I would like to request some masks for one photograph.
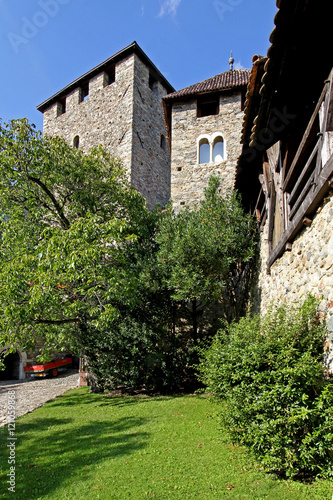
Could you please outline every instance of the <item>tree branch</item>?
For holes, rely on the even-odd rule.
[[[80,323],[80,319],[78,318],[70,318],[72,319],[56,320],[50,320],[36,319],[32,319],[33,322],[37,324],[56,325],[60,325],[74,323]]]
[[[39,179],[28,175],[28,179],[40,186],[42,189],[47,195],[51,200],[58,214],[65,229],[69,229],[70,225],[70,224],[68,220],[65,216],[61,207],[52,193],[43,182]]]

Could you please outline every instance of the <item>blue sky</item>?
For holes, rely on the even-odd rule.
[[[1,73],[0,84],[0,116],[5,122],[13,118],[26,117],[42,130],[42,114],[35,109],[37,105],[75,79],[135,40],[169,81],[177,90],[215,75],[229,69],[228,60],[232,49],[236,67],[250,68],[253,54],[265,55],[269,46],[269,34],[274,26],[273,21],[276,10],[275,0],[0,0]]]

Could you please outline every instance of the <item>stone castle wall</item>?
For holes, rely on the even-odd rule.
[[[260,263],[258,281],[255,292],[255,306],[256,312],[265,312],[271,303],[277,304],[282,301],[286,303],[296,303],[304,299],[309,292],[320,300],[319,311],[326,322],[330,334],[328,340],[327,347],[333,345],[333,199],[329,196],[318,209],[311,226],[303,228],[293,242],[291,251],[285,251],[283,255],[273,263],[270,269],[270,274],[267,274],[268,240],[268,225],[267,222],[261,234],[260,245]],[[333,352],[331,352],[327,361],[333,372]]]
[[[52,106],[44,112],[44,118],[43,129],[44,135],[60,135],[72,146],[75,137],[79,136],[80,149],[86,152],[92,147],[101,144],[121,159],[126,169],[130,170],[132,147],[132,137],[131,128],[133,117],[133,92],[134,64],[134,54],[116,65],[115,72],[116,76],[115,82],[104,87],[105,73],[101,73],[89,81],[89,97],[80,103],[80,88],[76,89],[66,97],[66,112],[57,117],[57,103]]]
[[[131,182],[137,188],[148,201],[149,208],[159,203],[164,206],[170,199],[171,194],[170,181],[170,154],[166,139],[166,130],[162,105],[162,99],[168,92],[158,80],[152,90],[149,86],[149,68],[137,57],[135,60],[134,89],[133,136],[132,163]]]
[[[136,55],[133,54],[116,64],[115,71],[115,81],[108,86],[106,73],[102,72],[89,81],[89,96],[80,103],[81,89],[77,88],[66,97],[66,112],[59,115],[59,103],[54,104],[44,112],[44,135],[61,135],[69,144],[74,145],[74,138],[79,136],[79,148],[86,152],[92,147],[101,144],[122,161],[132,183],[145,197],[149,208],[159,203],[164,204],[170,199],[170,155],[167,148],[161,148],[161,135],[166,135],[165,126],[162,113],[162,98],[167,92],[158,81],[156,95],[149,87],[149,70]]]
[[[244,113],[241,109],[241,92],[229,94],[224,93],[220,97],[220,110],[218,115],[207,116],[198,118],[197,113],[196,100],[191,100],[186,102],[174,104],[172,110],[172,129],[171,133],[172,141],[171,188],[171,196],[173,200],[176,212],[183,206],[189,206],[203,198],[205,188],[211,175],[216,174],[221,176],[223,180],[222,192],[234,188],[235,175],[237,162],[242,150],[240,140]],[[226,159],[219,163],[198,163],[198,147],[197,140],[200,135],[211,135],[218,132],[223,136]]]

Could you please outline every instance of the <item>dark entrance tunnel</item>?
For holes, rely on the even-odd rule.
[[[19,377],[20,357],[18,353],[10,353],[4,358],[5,370],[1,370],[0,373],[0,380],[4,380],[19,379]]]

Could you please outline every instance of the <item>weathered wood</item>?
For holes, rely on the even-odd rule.
[[[280,141],[278,141],[272,146],[267,150],[267,155],[268,159],[271,169],[271,170],[273,174],[276,170],[278,165],[280,153]]]
[[[328,86],[328,82],[325,82],[324,88],[314,111],[309,122],[293,161],[282,187],[283,191],[286,191],[287,187],[292,175],[294,172],[303,151],[306,146],[312,130],[313,128],[322,103],[326,95]]]
[[[332,69],[330,76],[330,87],[328,95],[327,109],[326,130],[327,131],[333,131],[333,71]]]
[[[265,181],[267,197],[269,198],[271,197],[272,185],[272,176],[269,163],[268,162],[264,162],[263,164],[263,168],[264,180]]]
[[[330,187],[328,181],[333,175],[333,155],[327,162],[321,172],[314,190],[306,199],[302,205],[302,209],[300,209],[293,220],[289,222],[288,226],[274,250],[270,252],[267,263],[267,268],[269,269],[275,261],[284,251],[286,243],[292,240],[303,226],[303,221],[304,217],[313,214],[319,206],[327,192],[329,191]]]
[[[318,145],[318,153],[315,168],[315,176],[314,180],[316,181],[316,180],[319,175],[322,168],[322,155],[323,141],[323,137],[321,133],[319,138]]]
[[[290,197],[289,193],[285,193],[287,192],[283,193],[284,199],[284,230],[286,229],[289,223],[289,218],[290,208],[289,203]]]
[[[274,217],[276,201],[276,194],[274,185],[272,185],[272,189],[271,198],[269,199],[268,212],[268,221],[269,225],[268,230],[268,240],[271,244],[273,238],[274,224]]]
[[[307,175],[309,174],[310,168],[315,157],[315,156],[318,152],[319,145],[320,143],[320,139],[319,139],[316,144],[304,168],[303,169],[301,174],[293,189],[290,194],[289,204],[292,205],[297,195],[297,191],[299,187],[302,183]]]
[[[295,215],[302,204],[306,197],[309,193],[311,186],[315,186],[314,184],[315,172],[313,172],[311,176],[309,178],[303,189],[297,198],[297,199],[290,211],[289,217],[290,221]]]

